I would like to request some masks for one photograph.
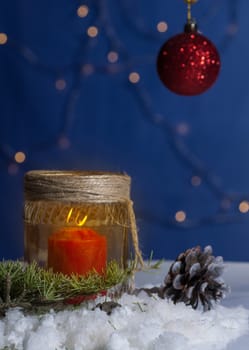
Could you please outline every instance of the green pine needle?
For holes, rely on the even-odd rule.
[[[4,315],[6,310],[11,307],[19,306],[28,309],[44,306],[53,305],[63,305],[63,301],[74,297],[86,295],[97,294],[126,281],[132,272],[131,267],[125,270],[120,268],[117,262],[113,261],[108,264],[105,273],[101,275],[93,271],[84,276],[73,274],[69,276],[59,273],[54,273],[51,269],[47,270],[42,268],[35,262],[28,264],[21,261],[2,261],[0,264],[0,314]]]

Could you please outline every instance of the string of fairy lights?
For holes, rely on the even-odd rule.
[[[110,49],[106,54],[106,62],[99,65],[83,61],[79,64],[76,57],[72,63],[63,67],[51,67],[41,62],[38,56],[31,49],[16,42],[5,32],[0,32],[0,46],[14,48],[18,54],[29,64],[39,70],[43,70],[54,82],[54,89],[60,92],[67,88],[67,81],[64,77],[67,73],[74,72],[73,79],[61,120],[60,131],[53,142],[36,145],[32,145],[32,152],[41,149],[45,150],[54,147],[59,147],[62,151],[69,148],[71,144],[68,134],[69,129],[73,127],[75,110],[81,91],[81,80],[100,72],[114,78],[119,72],[125,72],[132,91],[137,102],[142,110],[141,114],[162,131],[179,161],[192,170],[193,175],[190,180],[190,186],[199,187],[205,184],[219,202],[219,208],[216,214],[209,217],[190,219],[186,210],[180,209],[176,211],[173,217],[163,218],[157,217],[152,213],[139,213],[144,220],[155,221],[160,225],[182,228],[190,228],[202,225],[227,223],[245,220],[246,216],[241,215],[249,212],[249,196],[242,193],[226,193],[217,181],[216,176],[209,171],[203,163],[188,147],[183,138],[189,133],[190,125],[186,122],[182,122],[175,125],[170,122],[165,115],[154,113],[153,104],[148,98],[149,92],[142,82],[141,73],[134,67],[141,63],[154,64],[154,56],[146,56],[135,58],[128,51],[115,29],[112,23],[108,1],[93,1],[79,3],[75,11],[75,16],[84,22],[93,12],[96,16],[91,16],[91,22],[86,29],[84,44],[80,43],[86,49],[92,45],[94,39],[96,46],[99,34],[104,35]],[[21,149],[16,150],[14,146],[4,144],[0,146],[0,157],[4,162],[9,175],[15,176],[29,158],[29,154]],[[163,20],[159,21],[153,31],[148,29],[139,21],[133,21],[129,15],[130,5],[128,1],[122,0],[120,4],[124,17],[132,29],[153,40],[160,39],[160,35],[168,30],[168,23]],[[232,0],[227,2],[228,12],[228,24],[222,39],[218,46],[221,52],[225,50],[238,30],[237,1]],[[209,7],[208,13],[204,14],[206,19],[218,12],[217,8],[221,5],[221,1],[216,1],[214,5]]]

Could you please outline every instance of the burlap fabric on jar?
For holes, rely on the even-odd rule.
[[[108,262],[114,260],[118,262],[124,269],[130,256],[130,247],[134,252],[133,256],[136,264],[144,265],[139,246],[134,212],[130,195],[130,186],[131,180],[129,176],[124,174],[104,172],[64,171],[31,171],[25,174],[25,194],[24,217],[25,231],[24,236],[25,258],[27,262],[37,261],[42,266],[46,267],[48,263],[48,243],[52,237],[57,237],[59,232],[63,231],[64,236],[76,232],[77,234],[86,228],[90,229],[87,234],[95,232],[101,242],[106,241],[106,250],[105,255]],[[73,260],[77,254],[77,249],[74,244],[70,259]],[[90,240],[87,235],[86,244]]]

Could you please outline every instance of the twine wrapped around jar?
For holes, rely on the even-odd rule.
[[[87,220],[87,226],[93,227],[97,227],[101,225],[116,225],[121,226],[126,229],[130,229],[135,256],[135,264],[144,265],[141,253],[139,248],[139,244],[135,216],[133,209],[133,203],[130,198],[130,186],[131,180],[129,176],[125,174],[106,172],[68,171],[45,171],[31,171],[25,174],[25,196],[24,217],[25,225],[83,226]]]

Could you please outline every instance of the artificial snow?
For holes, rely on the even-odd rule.
[[[98,308],[94,309],[95,305],[106,300],[103,296],[94,302],[90,302],[71,311],[63,311],[56,313],[52,310],[47,314],[39,316],[25,316],[20,309],[10,309],[4,318],[0,320],[0,349],[31,350],[191,350],[248,350],[249,338],[249,264],[231,263],[225,272],[225,281],[232,287],[232,291],[226,299],[222,301],[222,305],[216,305],[214,309],[206,312],[195,310],[180,303],[175,305],[170,301],[160,299],[156,296],[150,297],[143,291],[137,296],[125,294],[117,301],[123,307],[116,307],[109,316]],[[148,288],[160,284],[169,268],[171,262],[165,262],[158,271],[141,272],[136,275],[136,286],[140,287],[149,282]]]
[[[123,295],[119,301],[122,306],[115,308],[110,316],[98,308],[93,310],[95,303],[102,302],[106,299],[101,298],[84,306],[78,308],[72,311],[63,311],[56,313],[52,310],[47,314],[40,316],[25,316],[20,309],[13,309],[8,311],[4,319],[0,320],[0,349],[11,346],[18,350],[161,350],[165,349],[170,350],[218,350],[225,349],[230,342],[248,332],[248,327],[249,310],[242,307],[230,308],[219,305],[209,312],[204,312],[187,307],[183,304],[174,305],[172,302],[149,296],[143,292],[139,296]]]

